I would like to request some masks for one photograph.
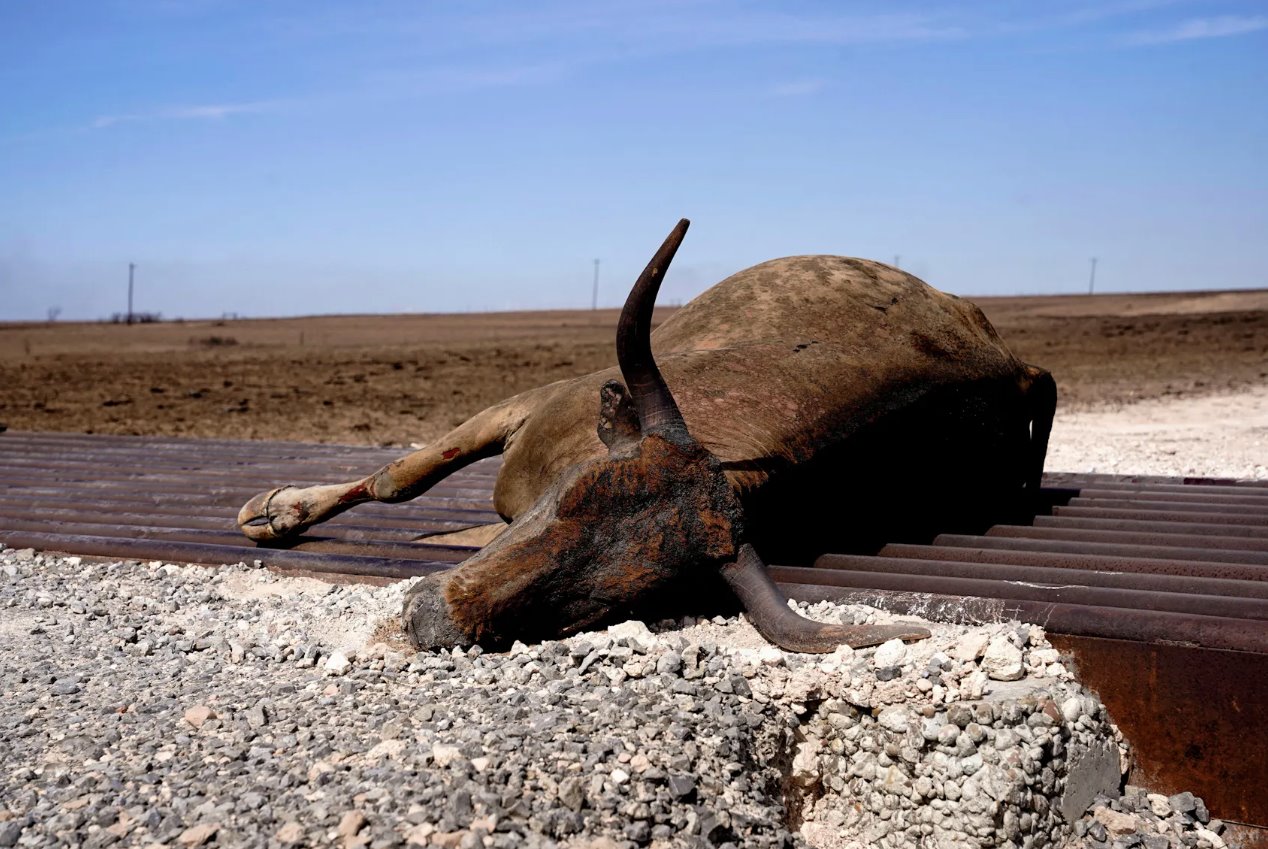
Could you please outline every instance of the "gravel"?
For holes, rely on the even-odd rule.
[[[1211,817],[1202,800],[1187,792],[1170,796],[1151,793],[1142,788],[1128,785],[1121,796],[1116,798],[1098,797],[1087,815],[1075,824],[1075,833],[1068,845],[1070,849],[1125,849],[1133,847],[1144,849],[1167,849],[1181,846],[1208,849],[1223,849],[1225,843],[1222,837],[1225,827],[1222,822]]]
[[[1056,472],[1225,477],[1263,480],[1268,478],[1268,384],[1240,392],[1187,398],[1154,400],[1068,412],[1059,408],[1050,441],[1047,469]]]
[[[157,563],[90,563],[28,551],[0,551],[4,708],[0,715],[0,846],[407,846],[917,846],[988,846],[1029,837],[1033,846],[1057,845],[1073,834],[1060,800],[1083,793],[1072,821],[1097,791],[1116,791],[1120,748],[1102,706],[1070,677],[1039,629],[1008,623],[976,627],[934,625],[930,641],[821,656],[792,655],[767,645],[743,619],[621,624],[608,630],[495,654],[466,651],[415,654],[390,641],[405,586],[337,586],[236,565],[217,570]],[[882,621],[893,617],[869,608],[819,604],[802,611],[821,620]],[[985,660],[1002,640],[1023,660],[1018,681],[994,680]],[[1076,777],[1073,753],[1110,747],[1109,775]]]

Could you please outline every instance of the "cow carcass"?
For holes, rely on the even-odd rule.
[[[763,636],[789,650],[816,652],[928,635],[921,627],[821,624],[796,615],[765,571],[761,555],[796,561],[827,549],[869,545],[885,537],[977,522],[1025,502],[1038,488],[1057,395],[1050,374],[1014,358],[976,305],[940,292],[893,266],[831,255],[775,259],[736,274],[703,293],[650,333],[653,299],[689,224],[684,219],[671,233],[634,286],[620,318],[616,341],[618,367],[527,391],[477,414],[439,440],[353,483],[272,489],[249,500],[237,519],[244,534],[261,542],[290,537],[359,503],[408,501],[469,462],[500,453],[505,457],[493,493],[496,508],[509,524],[460,567],[421,579],[407,594],[403,625],[416,648],[478,644],[489,647],[562,635],[628,615],[645,603],[676,597],[685,603],[731,589]]]

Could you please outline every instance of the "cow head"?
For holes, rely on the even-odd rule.
[[[735,593],[759,631],[776,644],[795,651],[828,652],[840,644],[871,645],[896,637],[914,640],[929,635],[923,629],[904,626],[876,627],[824,625],[793,614],[744,536],[742,510],[718,459],[692,437],[651,353],[650,326],[656,292],[689,224],[685,219],[676,226],[636,282],[622,312],[617,332],[617,356],[624,382],[608,381],[599,394],[598,434],[608,448],[608,457],[572,467],[498,538],[454,570],[420,580],[407,594],[403,615],[405,629],[416,648],[479,644],[493,648],[516,639],[543,639],[578,631],[626,613],[658,592],[705,583],[689,579],[718,574]]]

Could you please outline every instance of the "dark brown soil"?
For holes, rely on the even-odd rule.
[[[64,323],[0,325],[0,421],[12,429],[383,444],[426,443],[485,406],[528,388],[611,365],[616,311],[412,316],[362,316],[151,324],[132,326]],[[1268,290],[1245,292],[976,299],[1018,355],[1055,372],[1066,406],[1226,391],[1268,382]]]

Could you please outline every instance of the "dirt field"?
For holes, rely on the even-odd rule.
[[[455,315],[358,316],[168,323],[129,326],[79,323],[0,325],[0,421],[13,429],[391,444],[430,441],[477,410],[522,390],[612,364],[616,310]],[[1055,372],[1066,409],[1133,400],[1219,393],[1268,383],[1268,290],[1232,292],[976,299],[1018,355]]]

